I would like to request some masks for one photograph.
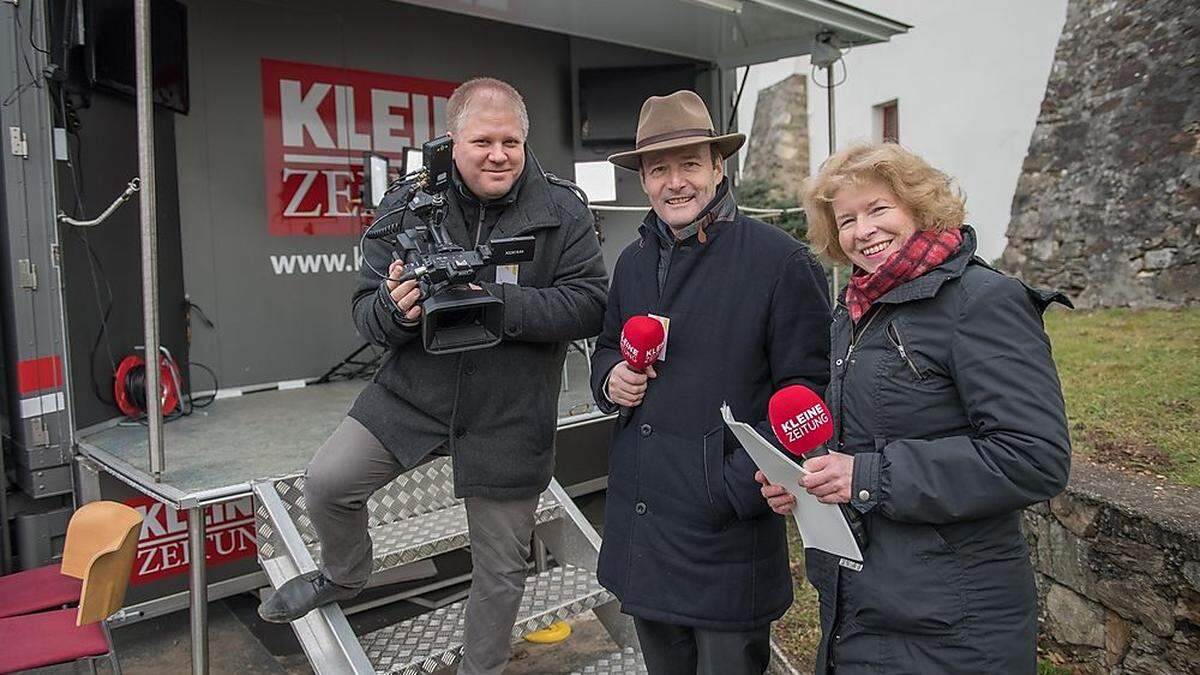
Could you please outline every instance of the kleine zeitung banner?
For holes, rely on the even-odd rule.
[[[445,105],[458,83],[301,63],[263,59],[261,65],[264,136],[264,157],[269,234],[281,236],[304,235],[359,235],[363,224],[356,201],[360,198],[364,153],[385,154],[398,169],[406,148],[416,148],[445,132]]]
[[[138,510],[143,516],[143,524],[139,536],[135,561],[131,574],[131,583],[136,585],[186,572],[190,563],[187,536],[187,524],[188,512],[175,510],[145,495],[138,495],[125,500],[126,504]],[[209,506],[204,509],[206,529],[206,566],[210,567],[254,555],[257,551],[253,499],[248,496],[238,500]]]

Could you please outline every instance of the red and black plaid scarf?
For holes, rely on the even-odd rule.
[[[846,302],[852,321],[857,322],[868,310],[873,302],[894,288],[921,275],[943,263],[958,250],[964,238],[961,229],[954,228],[944,231],[926,230],[915,233],[893,254],[872,273],[868,273],[856,267],[849,281],[846,291]]]

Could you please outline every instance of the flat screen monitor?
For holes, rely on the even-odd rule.
[[[669,94],[682,89],[694,90],[696,77],[700,69],[694,64],[678,65],[579,69],[578,74],[580,136],[582,144],[588,146],[631,146],[635,142],[637,122],[641,105],[649,96]]]
[[[87,44],[88,70],[92,85],[130,95],[136,95],[136,81],[134,35],[134,0],[87,0],[85,39]],[[151,56],[153,99],[155,103],[185,114],[189,108],[189,91],[187,45],[187,17],[185,5],[175,0],[152,0],[151,5]]]

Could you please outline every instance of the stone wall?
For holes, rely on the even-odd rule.
[[[1039,619],[1042,645],[1085,673],[1200,673],[1200,490],[1173,486],[1144,477],[1127,475],[1076,460],[1069,488],[1055,500],[1029,508],[1024,515],[1024,527],[1036,573],[1040,612]]]
[[[1200,12],[1195,3],[1178,0],[1071,0],[1042,106],[1014,198],[1002,266],[1037,285],[1055,287],[1071,295],[1081,307],[1120,306],[1178,306],[1200,302]]]
[[[807,124],[806,79],[803,74],[795,74],[759,92],[747,156],[742,178],[745,183],[761,183],[767,187],[766,195],[772,203],[800,204],[801,182],[809,173],[809,144]]]

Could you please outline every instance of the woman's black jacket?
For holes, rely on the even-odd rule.
[[[1035,669],[1036,596],[1026,543],[1019,526],[1021,508],[1059,494],[1068,480],[1070,446],[1063,397],[1041,315],[1050,302],[1070,303],[1060,294],[1036,290],[999,273],[975,257],[975,232],[965,226],[963,248],[944,264],[882,296],[855,327],[843,303],[835,308],[831,337],[831,381],[826,397],[834,417],[836,450],[855,456],[851,506],[862,514],[869,542],[860,571],[834,557],[811,549],[806,552],[807,574],[819,593],[823,635],[817,658],[817,673],[834,663],[838,673],[1032,673]]]

